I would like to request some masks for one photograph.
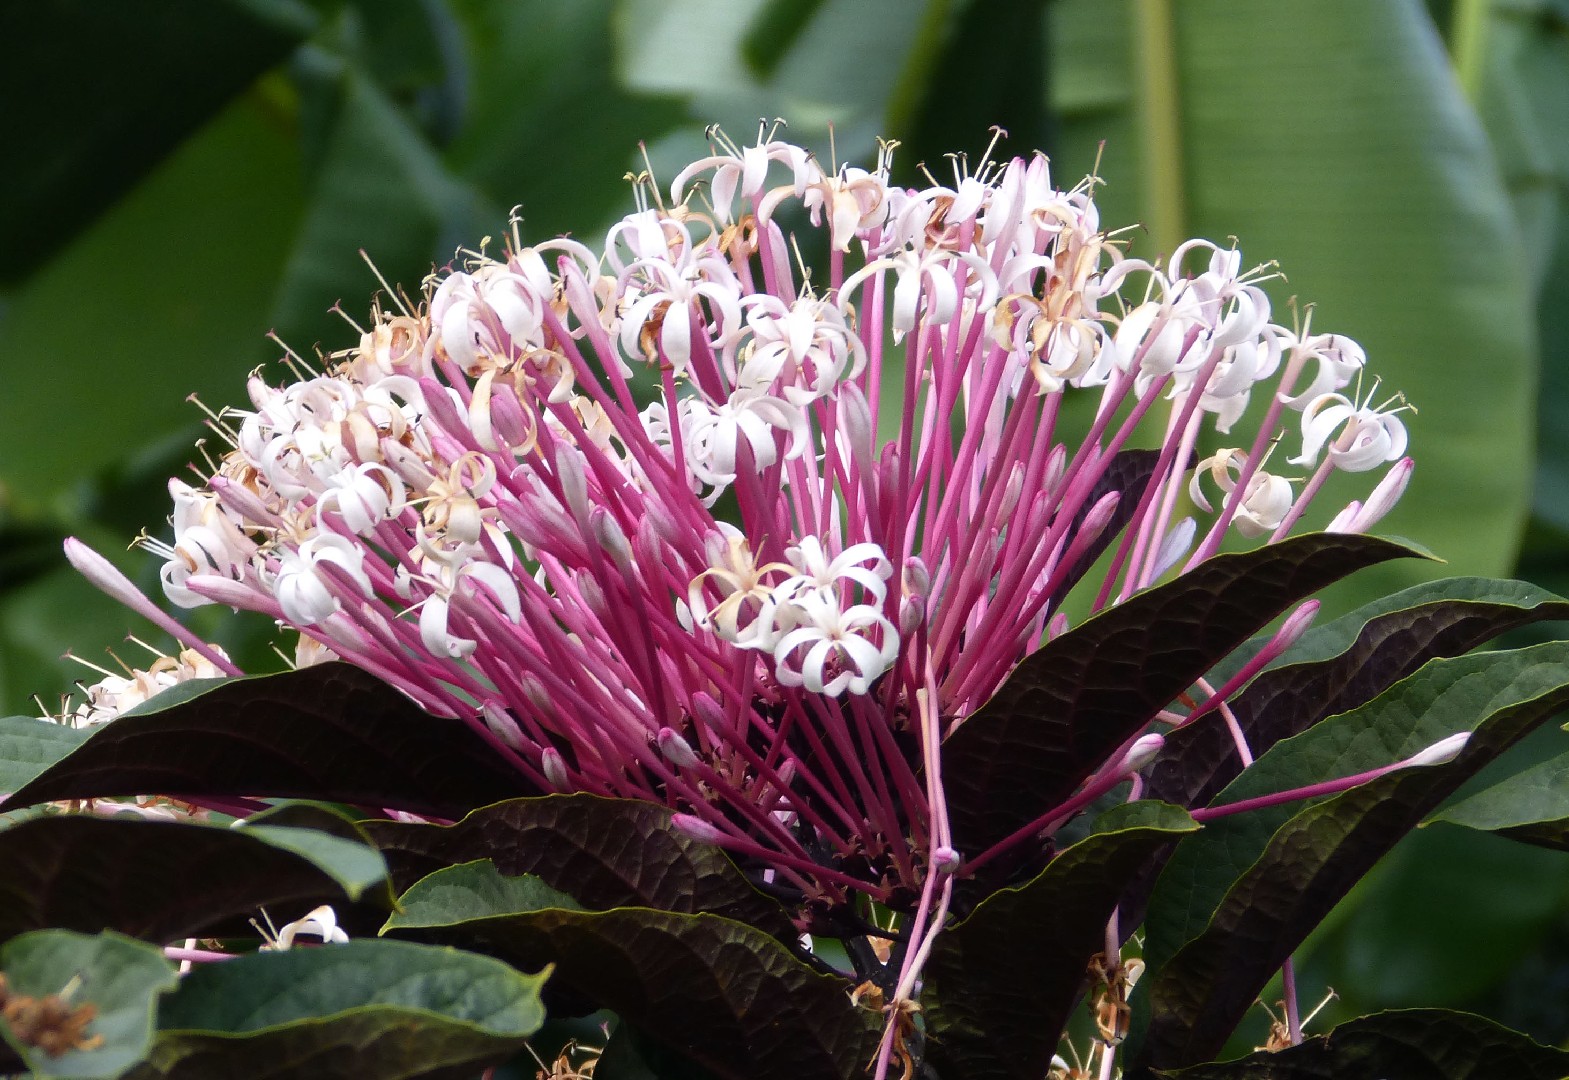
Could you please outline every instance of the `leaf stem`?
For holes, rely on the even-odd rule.
[[[1451,28],[1451,53],[1457,79],[1463,92],[1473,106],[1479,105],[1491,20],[1492,0],[1456,0]]]
[[[1147,227],[1156,251],[1169,254],[1180,242],[1184,231],[1183,149],[1181,135],[1177,66],[1171,0],[1136,0],[1134,11],[1134,59],[1138,124],[1144,183],[1143,199]]]

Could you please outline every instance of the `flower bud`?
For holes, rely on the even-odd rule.
[[[571,791],[572,786],[563,757],[554,747],[547,747],[541,753],[541,769],[548,783],[558,791],[563,792]]]
[[[676,830],[689,838],[703,843],[720,844],[725,837],[715,826],[700,818],[687,814],[678,813],[671,816],[671,824]]]
[[[695,768],[701,764],[701,760],[684,738],[671,727],[662,727],[657,734],[656,741],[659,750],[666,760],[679,768]]]
[[[521,730],[516,721],[498,702],[486,701],[482,707],[481,714],[489,730],[508,747],[515,751],[521,751],[525,748]]]
[[[1456,759],[1468,743],[1471,733],[1467,731],[1452,735],[1433,744],[1407,759],[1401,764],[1412,767],[1438,765],[1447,763]]]
[[[1157,733],[1153,733],[1141,737],[1134,742],[1117,766],[1117,773],[1124,776],[1131,775],[1150,763],[1164,746],[1164,736]]]

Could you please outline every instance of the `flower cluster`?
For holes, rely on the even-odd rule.
[[[1041,642],[1064,627],[1063,597],[1099,564],[1086,596],[1097,610],[1214,555],[1229,531],[1275,541],[1294,525],[1331,470],[1364,471],[1398,461],[1368,499],[1341,512],[1334,527],[1365,530],[1395,502],[1411,470],[1399,416],[1343,396],[1365,363],[1353,341],[1274,324],[1269,299],[1238,251],[1193,239],[1159,262],[1129,257],[1100,221],[1092,181],[1058,190],[1043,157],[994,163],[919,190],[890,184],[887,152],[873,169],[826,169],[802,148],[764,136],[747,148],[723,141],[662,190],[640,185],[638,206],[594,248],[571,238],[509,245],[431,277],[420,300],[391,295],[352,350],[326,357],[319,371],[292,353],[284,386],[251,376],[249,410],[219,413],[212,423],[230,447],[200,488],[173,481],[173,539],[144,541],[163,558],[164,591],[179,606],[215,603],[261,612],[304,635],[306,660],[339,657],[394,683],[434,715],[472,726],[540,790],[578,790],[655,800],[677,809],[682,827],[753,856],[812,897],[852,890],[901,904],[975,852],[952,851],[942,808],[939,743]],[[1299,424],[1305,484],[1265,470],[1270,451]],[[1219,449],[1194,467],[1209,428],[1231,434],[1264,389],[1246,447]],[[826,246],[825,264],[808,273],[797,252]],[[1158,450],[1134,451],[1136,432],[1157,428]],[[786,220],[818,237],[787,235]]]

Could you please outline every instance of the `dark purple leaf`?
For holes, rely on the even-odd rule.
[[[1216,556],[1173,581],[1137,595],[1048,643],[1020,664],[997,693],[943,743],[943,765],[955,844],[962,853],[980,853],[1062,802],[1123,743],[1140,732],[1153,716],[1290,604],[1363,567],[1419,553],[1390,541],[1360,535],[1310,534],[1245,553]]]
[[[0,832],[0,942],[32,929],[58,928],[90,933],[111,930],[159,943],[202,934],[253,915],[262,907],[292,919],[321,903],[344,904],[363,896],[384,878],[384,864],[371,848],[312,831],[274,827],[247,829],[114,817],[58,814],[32,818]],[[383,888],[382,908],[391,901]]]
[[[534,791],[507,764],[495,746],[460,720],[430,716],[397,690],[359,668],[336,662],[262,677],[180,684],[100,729],[77,749],[30,781],[3,804],[7,809],[47,801],[155,793],[193,798],[242,796],[303,798],[399,809],[430,816],[456,818],[474,807]]]
[[[1382,1077],[1416,1080],[1558,1080],[1569,1075],[1569,1052],[1538,1044],[1526,1036],[1479,1016],[1446,1010],[1414,1009],[1380,1013],[1346,1022],[1326,1035],[1306,1039],[1301,1045],[1274,1052],[1257,1052],[1232,1061],[1207,1063],[1158,1075],[1175,1080],[1337,1080]]]
[[[1146,958],[1151,967],[1140,990],[1154,1014],[1138,1060],[1155,1068],[1178,1068],[1213,1058],[1277,969],[1347,892],[1393,845],[1482,766],[1569,703],[1569,641],[1523,649],[1435,661],[1362,708],[1328,720],[1262,758],[1221,795],[1221,804],[1293,784],[1281,781],[1305,766],[1313,774],[1353,775],[1366,760],[1398,761],[1451,733],[1473,731],[1464,753],[1451,763],[1398,770],[1292,814],[1290,805],[1221,817],[1180,845],[1150,904]]]
[[[1139,801],[1110,810],[1094,823],[1096,832],[1058,854],[1040,875],[1023,886],[999,890],[938,938],[925,971],[926,990],[923,996],[929,1033],[928,1058],[942,1074],[974,1080],[1012,1080],[1045,1075],[1075,1000],[1082,992],[1088,960],[1104,948],[1105,928],[1127,882],[1154,848],[1198,827],[1184,811],[1163,803]]]
[[[686,914],[711,913],[744,922],[780,938],[793,939],[796,932],[782,906],[760,893],[721,849],[694,840],[670,827],[671,810],[649,803],[578,794],[512,800],[476,810],[457,824],[442,826],[375,821],[362,824],[387,859],[394,886],[401,890],[442,867],[489,858],[504,876],[535,875],[593,911],[633,905]]]
[[[527,971],[554,964],[553,983],[560,983],[727,1080],[796,1080],[803,1077],[860,1080],[875,1050],[883,1014],[858,1008],[849,1000],[850,981],[812,969],[767,933],[726,918],[629,907],[591,913],[555,908],[472,917],[479,894],[462,904],[463,916],[453,917],[454,885],[417,883],[399,900],[400,910],[388,924],[387,933],[410,934],[485,952]],[[474,867],[459,867],[434,876],[447,879],[462,877]]]

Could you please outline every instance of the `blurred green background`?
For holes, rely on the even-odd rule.
[[[38,0],[1,7],[0,257],[0,710],[35,714],[87,673],[62,655],[138,657],[124,612],[74,577],[58,554],[66,534],[117,554],[140,529],[162,530],[167,477],[184,473],[202,429],[192,393],[213,407],[242,402],[246,371],[279,355],[269,330],[302,351],[346,347],[357,337],[331,307],[362,317],[377,286],[358,251],[410,289],[458,248],[502,233],[510,207],[520,207],[525,240],[569,230],[594,242],[631,205],[626,174],[649,160],[662,181],[702,150],[711,121],[747,143],[760,117],[788,119],[790,138],[840,159],[870,164],[879,136],[900,140],[898,178],[950,175],[947,151],[982,152],[995,124],[1009,130],[1006,152],[1048,151],[1061,187],[1099,164],[1106,224],[1142,223],[1133,250],[1152,256],[1187,236],[1238,237],[1247,261],[1278,260],[1286,276],[1271,292],[1315,304],[1314,327],[1357,337],[1386,386],[1412,399],[1413,488],[1383,530],[1416,538],[1449,565],[1369,573],[1333,598],[1342,607],[1431,573],[1517,575],[1569,590],[1569,1],[1555,0],[830,0]],[[1415,1003],[1474,1007],[1556,1043],[1569,1037],[1569,859],[1438,826],[1408,841],[1313,942],[1302,971],[1308,1003],[1333,984],[1350,1012]],[[245,656],[264,653],[271,628],[203,610],[195,623]],[[156,560],[129,552],[120,565],[155,592]],[[1566,737],[1553,730],[1522,756]]]

